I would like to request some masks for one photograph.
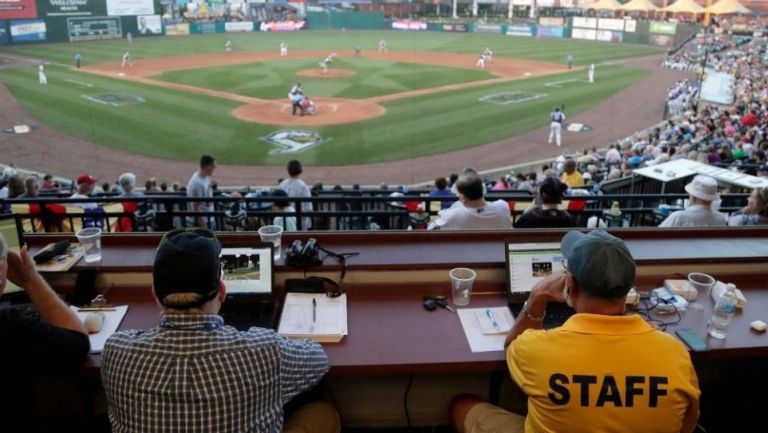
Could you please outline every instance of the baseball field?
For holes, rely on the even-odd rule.
[[[77,43],[32,45],[3,48],[0,53],[46,62],[48,85],[38,85],[37,62],[0,70],[0,79],[23,109],[40,123],[86,141],[132,153],[183,161],[196,161],[202,153],[213,153],[222,164],[278,166],[297,156],[307,165],[341,166],[407,159],[472,147],[512,137],[548,124],[548,112],[563,105],[569,117],[594,107],[649,74],[647,70],[623,66],[623,60],[662,52],[654,47],[557,39],[475,34],[356,31],[313,31],[289,33],[244,33],[145,38]],[[295,81],[301,81],[304,93],[316,101],[318,112],[311,116],[292,116],[287,93]],[[474,63],[486,47],[493,51],[493,59],[481,70]],[[319,61],[331,53],[337,53],[327,75],[321,75]],[[596,82],[588,84],[585,65],[597,64]],[[289,45],[289,56],[280,58],[278,47],[283,40]],[[121,67],[121,56],[129,51],[134,65]],[[380,39],[386,39],[389,53],[376,52]],[[234,53],[224,53],[226,39],[233,41]],[[82,55],[82,68],[74,68],[75,53]],[[573,53],[574,67],[568,71],[566,54]],[[361,47],[360,56],[355,56],[354,46]]]

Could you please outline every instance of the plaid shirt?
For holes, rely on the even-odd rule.
[[[280,433],[283,426],[283,404],[299,393],[315,385],[329,369],[328,359],[320,345],[308,340],[288,340],[271,330],[252,328],[245,333],[224,325],[222,317],[215,315],[164,315],[159,326],[147,331],[132,330],[115,333],[107,341],[102,356],[102,378],[109,405],[109,416],[114,432],[186,432],[245,432]]]

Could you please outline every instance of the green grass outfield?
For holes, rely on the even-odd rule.
[[[85,140],[154,156],[194,161],[203,153],[213,153],[222,164],[282,165],[294,155],[269,155],[273,147],[260,139],[282,127],[243,122],[230,116],[237,102],[82,73],[71,69],[75,52],[81,51],[84,65],[118,61],[128,45],[126,41],[101,41],[85,43],[30,45],[1,50],[56,63],[47,67],[49,86],[39,86],[35,67],[2,70],[0,78],[26,110],[43,123]],[[509,137],[547,124],[552,107],[565,103],[569,116],[584,111],[646,75],[644,71],[609,65],[598,65],[596,84],[573,81],[555,89],[544,85],[553,81],[586,79],[584,70],[386,102],[387,115],[367,121],[344,125],[299,128],[316,132],[332,140],[301,153],[302,163],[315,165],[350,164],[403,159],[469,147]],[[437,33],[313,31],[275,34],[245,33],[138,39],[129,47],[134,59],[221,52],[227,37],[233,41],[236,51],[278,51],[279,42],[287,41],[290,50],[348,50],[359,44],[365,50],[375,50],[379,39],[386,39],[390,50],[478,54],[488,46],[495,55],[563,63],[568,52],[573,53],[577,65],[662,52],[659,48],[572,40],[450,33]],[[313,89],[312,96],[364,97],[434,86],[424,76],[446,83],[473,81],[488,76],[479,71],[346,58],[338,60],[359,73],[354,77],[326,80]],[[243,94],[271,98],[284,97],[288,89],[283,84],[294,79],[288,70],[280,70],[273,61],[259,64],[166,73],[166,78]],[[145,103],[118,107],[103,105],[84,99],[81,95],[120,91],[145,98]],[[547,96],[515,104],[499,105],[477,101],[488,94],[517,91],[530,92]],[[317,67],[315,59],[291,59],[297,70]],[[242,71],[260,69],[264,74],[244,78]]]

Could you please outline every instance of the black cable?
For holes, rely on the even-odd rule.
[[[409,393],[413,384],[414,379],[414,375],[412,373],[409,377],[407,386],[404,395],[403,403],[406,420],[407,424],[407,428],[409,431],[412,430],[412,425],[409,411],[408,406],[408,399]]]

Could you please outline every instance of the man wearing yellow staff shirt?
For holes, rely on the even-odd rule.
[[[512,378],[528,397],[528,416],[522,417],[469,396],[459,396],[452,402],[451,410],[458,433],[567,432],[693,432],[698,418],[700,393],[696,374],[686,348],[673,337],[651,326],[640,315],[625,315],[625,297],[635,281],[635,263],[624,242],[603,231],[594,231],[587,234],[571,230],[561,241],[564,271],[553,273],[535,285],[507,338],[507,362]],[[577,312],[560,327],[549,330],[541,329],[547,302],[565,302]]]
[[[571,188],[584,186],[584,180],[582,175],[576,168],[576,161],[570,158],[564,162],[564,172],[561,176],[561,181],[567,185]]]

